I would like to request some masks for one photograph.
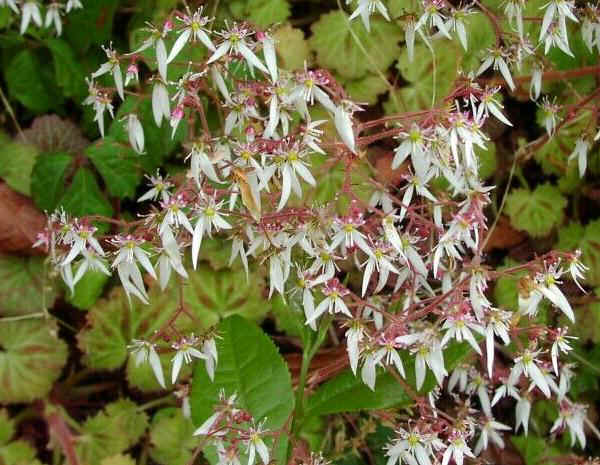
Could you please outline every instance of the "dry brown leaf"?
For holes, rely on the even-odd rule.
[[[14,191],[5,182],[0,182],[0,252],[16,253],[17,252],[29,255],[35,255],[43,253],[41,249],[33,249],[32,246],[36,239],[37,233],[42,231],[46,222],[46,218],[44,214],[37,209],[29,198]]]

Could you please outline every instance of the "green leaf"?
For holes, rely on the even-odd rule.
[[[413,399],[408,395],[404,389],[391,374],[380,372],[377,377],[375,391],[370,390],[362,381],[360,376],[356,376],[348,369],[319,387],[315,393],[307,399],[306,417],[327,414],[408,406],[413,403]],[[453,343],[444,352],[445,367],[450,372],[465,356],[472,352],[468,345],[464,343]],[[401,355],[407,376],[407,381],[414,389],[415,383],[414,356],[409,355],[407,351],[402,351]],[[428,369],[426,380],[420,392],[429,392],[435,385],[435,380],[432,374]]]
[[[101,295],[105,285],[110,277],[100,271],[88,270],[85,274],[75,286],[73,294],[67,293],[67,302],[76,307],[83,310],[86,310],[93,306]]]
[[[460,45],[454,42],[442,41],[433,42],[433,55],[429,48],[422,44],[415,44],[415,57],[413,61],[409,60],[407,48],[403,48],[396,66],[404,78],[410,84],[399,89],[399,98],[403,103],[406,111],[416,111],[431,108],[435,91],[435,102],[441,102],[447,95],[452,88],[460,65],[460,58],[461,54]],[[387,111],[397,112],[397,109],[386,108]]]
[[[370,73],[360,78],[344,81],[343,86],[353,100],[358,102],[362,102],[370,104],[374,104],[377,102],[378,96],[386,92],[388,89],[387,83],[384,81],[377,75]]]
[[[561,455],[561,451],[555,447],[549,446],[548,441],[544,438],[538,437],[531,434],[525,436],[512,436],[510,440],[515,447],[520,452],[525,464],[526,465],[557,465],[557,462],[547,460],[548,457],[556,456],[557,457]]]
[[[100,465],[136,465],[135,461],[130,455],[126,454],[116,454],[109,457],[105,458],[101,460]]]
[[[75,175],[70,186],[58,204],[63,206],[66,211],[76,216],[95,215],[112,216],[113,210],[111,206],[101,191],[98,185],[94,175],[88,168],[80,168]]]
[[[60,375],[67,358],[67,345],[57,335],[57,329],[53,321],[40,318],[15,321],[3,322],[0,326],[0,378],[2,385],[0,392],[0,403],[12,403],[29,402],[43,397],[48,394],[54,382]]]
[[[481,149],[479,146],[475,146],[475,153],[478,158],[479,162],[479,174],[482,179],[487,179],[491,177],[496,171],[497,167],[496,144],[494,142],[488,141],[486,144],[487,150]]]
[[[276,296],[272,298],[272,312],[278,329],[290,336],[300,338],[304,345],[311,339],[313,332],[305,323],[304,311],[296,295],[288,297],[286,302],[281,296]]]
[[[286,0],[248,0],[246,8],[247,18],[252,22],[258,26],[264,28],[276,23],[284,22],[288,19],[291,13],[291,8],[289,2]]]
[[[69,43],[81,54],[87,52],[91,45],[95,44],[99,45],[110,40],[113,27],[113,18],[118,5],[118,0],[95,0],[92,2],[87,2],[84,8],[71,11],[68,17],[69,20],[64,29],[64,35]]]
[[[191,420],[184,417],[181,409],[170,408],[161,410],[154,416],[150,430],[150,457],[156,462],[162,465],[185,465],[189,463],[194,449],[197,445],[200,439],[198,436],[191,436],[195,429]]]
[[[64,194],[65,188],[65,176],[69,167],[74,159],[67,153],[60,152],[52,154],[43,154],[37,158],[36,162],[31,175],[31,192],[32,198],[37,207],[48,212],[55,210]]]
[[[138,159],[143,156],[138,155],[128,144],[124,145],[109,136],[103,139],[100,139],[94,144],[88,147],[85,152],[86,156],[91,160],[102,176],[109,192],[113,196],[121,198],[134,198],[136,186],[140,183],[142,176]]]
[[[127,399],[121,399],[107,405],[103,411],[85,421],[81,428],[81,432],[76,444],[77,457],[84,463],[91,465],[96,465],[106,458],[121,453],[135,444],[144,432],[148,424],[147,414],[138,410],[138,405]]]
[[[282,427],[293,410],[294,402],[290,375],[286,365],[277,348],[269,337],[257,326],[238,316],[232,316],[222,321],[218,328],[221,338],[217,343],[219,356],[214,382],[210,381],[203,364],[196,364],[190,399],[194,424],[199,425],[213,413],[213,406],[218,400],[219,392],[223,389],[226,395],[237,393],[239,404],[251,413],[257,421],[266,418],[266,428],[275,429]]]
[[[149,288],[149,305],[142,304],[133,297],[130,305],[125,293],[119,286],[105,299],[101,299],[87,312],[88,325],[78,336],[79,347],[84,353],[83,361],[88,366],[97,370],[114,370],[123,365],[128,358],[127,347],[134,338],[147,339],[171,317],[179,305],[179,289],[177,280],[173,279],[164,293],[154,281]],[[241,314],[253,319],[259,319],[269,311],[270,307],[265,301],[263,295],[265,284],[264,278],[256,273],[251,273],[247,282],[244,270],[230,269],[214,270],[205,263],[199,263],[197,271],[189,271],[189,279],[183,283],[183,294],[186,307],[196,317],[197,321],[192,321],[184,316],[176,320],[176,327],[181,331],[186,332],[207,329],[218,323],[219,319],[234,314]],[[156,390],[160,389],[147,364],[137,368],[130,361],[127,368],[128,379],[132,385],[144,390]],[[168,360],[173,354],[167,353],[164,358],[165,367],[169,366]]]
[[[16,440],[0,448],[0,461],[5,465],[42,465],[36,457],[36,451],[26,440]]]
[[[552,228],[558,225],[562,222],[564,215],[563,211],[567,204],[567,201],[556,186],[546,183],[537,186],[534,192],[524,188],[514,189],[507,197],[505,210],[511,221],[511,224],[517,229],[526,231],[531,236],[535,238],[545,236],[551,232]]]
[[[309,40],[310,48],[316,52],[318,66],[333,70],[343,77],[353,79],[363,76],[368,72],[374,72],[375,68],[383,72],[390,66],[400,53],[399,41],[403,38],[402,30],[396,25],[378,17],[371,17],[371,33],[367,32],[361,21],[353,21],[350,25],[347,15],[341,11],[334,11],[321,15],[318,21],[311,26],[312,34]],[[365,55],[351,34],[350,27],[356,35],[360,43],[368,56]]]
[[[56,38],[49,38],[46,42],[51,52],[57,84],[62,90],[63,95],[81,100],[86,96],[87,90],[85,79],[86,75],[80,62],[75,55],[71,47],[66,41]]]
[[[580,223],[574,222],[570,222],[569,224],[565,225],[558,230],[558,241],[555,247],[556,249],[569,252],[575,251],[579,246],[585,234],[585,228]]]
[[[60,104],[62,99],[54,83],[52,74],[48,67],[44,66],[38,55],[31,50],[25,49],[16,55],[5,69],[4,74],[9,93],[13,97],[30,110],[36,113],[42,113],[46,112]]]
[[[57,296],[57,292],[54,281],[47,276],[43,259],[39,257],[21,257],[5,255],[0,255],[0,300],[2,304],[2,316],[16,316],[43,311],[44,304],[48,308],[52,307]]]
[[[14,420],[10,418],[6,409],[2,409],[0,412],[0,446],[2,446],[9,442],[15,433],[16,429]]]
[[[31,176],[34,165],[38,156],[38,150],[32,145],[19,142],[9,142],[4,144],[0,145],[0,177],[13,189],[29,197],[30,193]]]
[[[276,43],[278,59],[278,66],[284,69],[292,71],[302,69],[305,61],[309,61],[310,53],[308,42],[305,40],[304,33],[301,29],[295,28],[288,24],[286,24],[275,31],[274,36]]]

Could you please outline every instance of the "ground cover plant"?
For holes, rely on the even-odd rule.
[[[159,0],[0,0],[0,178],[0,456],[4,464],[130,465],[379,464],[599,464],[600,232],[598,177],[600,173],[600,6],[595,2],[556,0],[356,0],[346,1],[276,0],[189,1]]]

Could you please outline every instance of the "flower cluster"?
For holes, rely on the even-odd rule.
[[[446,385],[461,413],[456,419],[438,410],[435,388],[420,406],[422,414],[418,423],[398,428],[397,437],[388,447],[389,464],[462,463],[464,458],[481,454],[491,443],[503,448],[502,432],[510,428],[494,418],[494,406],[507,397],[515,408],[516,426],[527,433],[532,401],[552,397],[561,407],[553,431],[566,430],[584,447],[585,408],[567,398],[573,368],[562,360],[571,349],[567,329],[537,326],[537,311],[545,304],[574,322],[574,312],[560,286],[564,276],[580,285],[585,269],[577,253],[551,252],[519,266],[497,272],[484,265],[488,227],[485,212],[492,188],[481,181],[479,152],[487,150],[486,122],[492,118],[505,125],[512,125],[499,98],[502,87],[476,78],[489,70],[498,71],[509,90],[517,88],[510,68],[535,55],[523,32],[522,2],[509,0],[504,8],[517,34],[489,51],[476,73],[464,77],[440,107],[387,119],[394,122],[382,131],[383,121],[367,126],[358,120],[362,107],[350,99],[328,71],[308,68],[293,72],[279,68],[273,35],[244,23],[226,23],[221,31],[212,28],[213,21],[202,9],[178,11],[161,26],[148,25],[148,38],[132,53],[122,54],[106,46],[107,61],[91,76],[86,104],[92,105],[100,131],[104,135],[105,112],[114,117],[113,102],[139,85],[138,64],[141,50],[154,49],[157,73],[146,82],[156,126],[168,122],[174,136],[185,119],[189,132],[184,148],[189,168],[184,179],[150,175],[148,189],[137,201],[151,203],[142,219],[130,222],[115,220],[118,234],[96,237],[95,218],[71,218],[62,211],[50,215],[46,231],[37,243],[50,250],[50,258],[71,290],[90,268],[109,275],[115,269],[127,296],[148,304],[148,282],[155,279],[164,290],[175,273],[183,281],[202,258],[203,239],[217,235],[231,242],[230,265],[239,259],[249,277],[250,265],[262,265],[268,270],[269,294],[299,302],[305,323],[315,331],[332,322],[344,328],[349,367],[371,389],[376,389],[377,377],[388,371],[405,384],[407,360],[413,361],[416,391]],[[257,454],[265,465],[270,461],[263,425],[235,406],[235,397],[223,397],[216,412],[195,432],[213,440],[222,464],[238,464],[241,444],[251,465]],[[406,44],[412,47],[415,31],[427,43],[434,32],[449,39],[454,33],[464,48],[468,45],[464,23],[472,7],[454,9],[439,0],[426,0]],[[402,169],[402,181],[396,186],[369,180],[370,200],[357,195],[351,177],[372,141],[385,139],[394,145],[391,169]],[[345,179],[340,193],[350,206],[341,212],[332,204],[304,201],[319,181],[314,165],[316,154],[345,167]],[[218,358],[214,336],[176,335],[170,380],[175,383],[183,365],[202,358],[212,379]],[[566,23],[578,21],[572,2],[553,0],[546,5],[539,39],[547,52],[553,45],[570,54]],[[488,300],[490,284],[500,277],[522,272],[518,311],[497,308]],[[133,341],[131,348],[137,363],[149,363],[162,387],[166,384],[155,341]],[[135,112],[122,118],[132,149],[144,154],[144,128]],[[600,51],[597,10],[588,6],[584,32],[585,44]],[[359,1],[352,18],[359,16],[368,30],[370,14],[377,12],[387,18],[387,8],[378,0]],[[458,347],[475,355],[472,368],[449,362],[446,353]],[[217,102],[222,124],[216,131],[207,121],[205,95]],[[177,61],[188,47],[204,47],[208,58],[203,63]],[[590,137],[579,140],[573,152],[583,176]],[[557,131],[559,107],[546,101],[548,138]],[[532,81],[531,98],[537,100],[541,91],[540,73]],[[169,69],[185,69],[177,81],[169,80]],[[99,86],[100,77],[114,81],[114,89]],[[316,108],[326,119],[313,119]]]
[[[26,33],[32,23],[39,28],[54,28],[58,37],[62,34],[63,25],[61,17],[73,10],[84,8],[80,0],[52,1],[41,7],[39,0],[0,0],[0,7],[7,7],[15,14],[21,16],[20,31],[22,35]]]

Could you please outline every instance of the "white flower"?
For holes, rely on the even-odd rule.
[[[42,27],[42,18],[39,6],[36,0],[29,0],[24,3],[22,7],[22,17],[21,19],[20,32],[22,36],[25,33],[29,25],[32,20],[38,27]]]
[[[88,269],[104,273],[105,275],[110,276],[110,273],[106,267],[105,263],[101,256],[92,248],[88,247],[82,251],[83,260],[81,260],[77,270],[73,278],[73,286],[80,280]]]
[[[344,102],[335,108],[334,117],[334,121],[337,132],[342,141],[351,152],[356,153],[356,145],[351,115],[352,115],[351,109],[345,108]]]
[[[569,265],[569,271],[571,278],[575,283],[581,291],[585,293],[585,291],[581,285],[578,280],[582,279],[581,280],[585,279],[585,272],[589,269],[580,260],[581,254],[581,250],[578,249],[570,258],[568,263]]]
[[[52,3],[48,5],[45,20],[45,27],[47,28],[54,24],[58,36],[62,35],[62,22],[60,16],[60,11],[63,6],[59,3]]]
[[[521,374],[523,374],[531,379],[534,385],[538,387],[543,392],[546,397],[550,397],[550,389],[547,381],[542,371],[536,364],[540,362],[535,358],[540,354],[540,351],[533,352],[528,349],[526,349],[521,356],[515,359],[515,363],[511,371],[509,379],[509,384],[516,384]]]
[[[450,461],[451,457],[457,465],[463,465],[464,457],[465,456],[472,458],[475,458],[474,454],[472,453],[465,440],[463,433],[456,431],[451,437],[450,444],[443,454],[442,465],[447,465]]]
[[[188,275],[182,262],[182,254],[180,250],[180,247],[172,233],[171,228],[166,227],[161,234],[162,250],[158,258],[157,264],[160,286],[162,290],[166,289],[171,274],[171,270],[174,269],[182,278],[187,279]]]
[[[530,98],[535,101],[539,98],[541,91],[543,73],[543,69],[539,66],[537,66],[532,70],[532,74],[530,84]]]
[[[500,87],[496,87],[494,88],[486,88],[481,97],[481,102],[477,110],[476,120],[480,120],[485,114],[486,118],[488,116],[488,112],[495,116],[499,120],[503,123],[509,126],[513,126],[512,124],[501,111],[503,108],[502,104],[501,104],[494,98],[496,94],[500,89]]]
[[[497,309],[492,309],[488,314],[488,322],[485,329],[486,345],[486,355],[488,372],[488,376],[492,379],[494,357],[495,353],[494,346],[494,335],[500,337],[505,345],[510,344],[510,337],[508,331],[512,314],[509,312]]]
[[[576,141],[574,150],[571,154],[568,159],[570,161],[577,158],[578,164],[578,168],[580,177],[583,177],[585,174],[587,166],[587,157],[590,144],[585,138],[579,137]]]
[[[92,74],[92,79],[94,79],[105,74],[110,73],[113,77],[118,94],[123,101],[124,99],[124,87],[123,78],[120,66],[120,61],[116,51],[112,50],[112,44],[108,47],[102,47],[106,55],[107,55],[108,61],[102,64],[99,69]]]
[[[257,33],[257,39],[262,43],[263,47],[263,53],[265,58],[265,62],[269,71],[272,82],[276,82],[278,79],[278,74],[277,59],[275,47],[275,40],[269,34],[264,32],[259,32],[261,33]]]
[[[519,37],[523,37],[523,12],[524,0],[508,0],[505,5],[504,10],[510,24],[516,27],[517,32]]]
[[[231,254],[228,266],[232,265],[237,255],[239,255],[245,270],[247,278],[248,280],[248,262],[246,252],[244,248],[244,241],[239,237],[234,237],[232,241]]]
[[[566,26],[564,26],[566,17],[567,18],[577,23],[579,22],[577,18],[572,11],[575,7],[575,3],[573,1],[563,0],[552,0],[539,9],[545,9],[545,11],[540,32],[539,41],[543,41],[556,15],[558,18],[558,22],[561,23],[561,28],[564,29],[565,37],[566,39]]]
[[[358,364],[360,351],[359,344],[364,338],[365,332],[365,328],[360,319],[355,319],[350,322],[349,329],[345,332],[348,357],[352,371],[356,375]]]
[[[127,130],[130,144],[134,151],[140,154],[144,154],[144,145],[145,141],[144,136],[144,131],[142,126],[136,114],[132,113],[127,116]]]
[[[88,96],[83,103],[85,105],[92,105],[95,112],[94,120],[98,123],[100,133],[103,138],[104,136],[104,112],[108,109],[110,116],[114,118],[113,108],[110,96],[105,92],[97,88],[93,80],[85,79],[88,84]]]
[[[215,337],[211,337],[204,340],[202,346],[202,351],[206,357],[205,364],[208,376],[214,382],[215,369],[218,361],[218,353],[216,345]]]
[[[12,9],[14,13],[19,14],[19,8],[18,10],[17,0],[0,0],[0,7],[4,7],[4,6],[8,7]]]
[[[419,391],[424,384],[427,366],[431,369],[435,377],[438,384],[441,385],[445,376],[449,375],[448,374],[444,366],[444,360],[441,345],[436,339],[432,338],[432,339],[421,344],[416,351],[415,367],[416,377],[416,386]]]
[[[397,438],[385,446],[386,454],[389,458],[386,465],[393,465],[406,463],[408,465],[431,465],[434,458],[435,460],[436,451],[444,447],[443,443],[439,440],[435,434],[429,433],[423,433],[416,428],[405,429],[400,427],[396,430]]]
[[[198,206],[195,212],[196,222],[194,230],[192,234],[192,259],[194,270],[196,267],[199,253],[203,237],[205,233],[210,237],[212,236],[212,229],[214,228],[218,231],[222,229],[231,229],[231,225],[223,219],[224,213],[219,212],[223,205],[223,200],[217,204],[214,197],[204,197],[202,206]]]
[[[163,234],[164,230],[172,226],[176,228],[183,226],[190,234],[194,233],[193,227],[183,210],[187,205],[187,204],[182,194],[177,195],[169,198],[165,201],[161,202],[161,206],[163,209],[163,219],[159,227],[159,234]]]
[[[523,396],[517,402],[515,410],[516,423],[515,426],[515,431],[516,433],[521,425],[526,436],[528,433],[528,428],[529,420],[531,409],[531,402],[527,397]]]
[[[255,460],[257,451],[264,465],[268,465],[270,458],[268,449],[261,437],[265,432],[261,423],[259,425],[250,427],[248,432],[249,436],[247,440],[245,440],[247,447],[246,452],[248,456],[248,465],[253,465]]]
[[[571,448],[575,445],[576,441],[579,441],[581,448],[585,450],[586,442],[584,427],[584,422],[586,418],[586,406],[581,404],[563,402],[560,409],[559,416],[553,425],[550,431],[552,433],[566,426],[569,430],[571,439]]]
[[[452,8],[451,13],[451,17],[445,25],[447,29],[451,31],[455,31],[461,44],[465,51],[468,49],[467,32],[465,22],[465,18],[473,12],[469,9],[464,7],[460,9],[456,9]]]
[[[302,197],[302,189],[298,179],[298,175],[306,182],[312,186],[316,186],[316,181],[308,168],[308,164],[306,160],[308,157],[308,151],[300,148],[299,144],[295,144],[290,147],[279,149],[275,154],[277,161],[277,169],[281,175],[282,181],[281,195],[277,210],[281,210],[287,202],[292,190],[293,190],[298,197]],[[265,170],[262,185],[263,187],[268,181],[268,170]]]
[[[465,392],[467,387],[469,371],[469,365],[460,365],[453,370],[448,382],[448,391],[452,392],[457,385],[460,392]]]
[[[506,396],[509,396],[516,400],[520,399],[519,393],[515,387],[515,385],[510,382],[510,379],[503,379],[501,384],[496,390],[493,398],[491,404],[493,406],[501,399]]]
[[[372,274],[376,269],[379,274],[378,283],[373,293],[378,293],[384,287],[388,280],[390,272],[392,273],[399,274],[399,272],[392,263],[393,258],[388,255],[391,250],[383,244],[377,243],[372,253],[368,257],[368,259],[360,266],[365,268],[363,269],[362,296],[364,297],[370,281]]]
[[[480,75],[484,72],[491,66],[496,71],[500,71],[500,72],[512,92],[515,88],[515,86],[507,62],[509,55],[500,48],[495,48],[488,51],[488,55],[483,62],[477,71],[476,75]]]
[[[352,248],[356,246],[369,256],[373,255],[371,248],[366,241],[366,236],[357,229],[366,223],[362,214],[352,214],[352,211],[349,215],[342,217],[335,218],[333,225],[332,225],[335,232],[332,239],[332,247],[335,248],[342,244],[346,248]]]
[[[444,35],[447,39],[452,39],[445,25],[445,17],[439,12],[444,5],[444,3],[440,0],[424,0],[423,3],[424,12],[417,22],[416,27],[417,30],[423,26],[428,24],[431,27],[437,27],[440,33]]]
[[[80,0],[67,0],[66,7],[66,11],[68,14],[71,10],[76,9],[81,9],[84,7],[83,6]]]
[[[489,416],[481,428],[481,435],[475,447],[474,452],[475,455],[479,455],[482,451],[486,450],[490,441],[500,448],[504,449],[504,442],[501,435],[497,431],[507,431],[511,429],[510,427],[502,423],[496,421]]]
[[[227,54],[234,55],[241,55],[246,61],[251,68],[255,67],[261,70],[263,73],[268,74],[268,70],[249,47],[253,46],[246,41],[253,33],[247,28],[234,22],[232,26],[228,26],[228,30],[215,33],[223,38],[223,42],[218,47],[211,56],[206,64],[211,64]]]
[[[146,272],[148,272],[154,279],[158,278],[148,257],[148,252],[139,246],[145,241],[129,235],[127,236],[116,236],[111,242],[119,248],[117,255],[111,266],[117,269],[118,274],[125,291],[128,297],[132,294],[139,298],[143,303],[148,303],[148,299],[142,277],[137,265],[136,261],[140,263]]]
[[[171,115],[168,90],[165,84],[159,79],[155,79],[152,92],[152,107],[154,119],[158,127],[161,126],[163,118],[170,119]]]
[[[190,39],[194,41],[200,40],[210,51],[215,51],[215,48],[207,33],[208,31],[205,27],[211,20],[207,16],[202,16],[203,6],[201,6],[197,11],[192,14],[191,13],[188,6],[186,15],[176,18],[183,22],[185,26],[179,32],[179,36],[175,42],[167,59],[167,64],[173,61]]]
[[[137,367],[144,363],[149,363],[157,380],[162,388],[166,388],[162,366],[158,355],[155,348],[155,345],[149,342],[141,340],[133,339],[131,344],[127,346],[127,347],[135,358],[135,363]]]
[[[179,373],[183,364],[184,363],[188,364],[192,362],[194,357],[195,358],[206,360],[207,356],[195,347],[199,343],[199,339],[192,334],[190,337],[184,337],[179,341],[173,344],[172,346],[176,351],[176,353],[172,360],[173,361],[172,374],[172,384],[175,384]]]
[[[370,32],[370,23],[369,19],[372,14],[377,10],[387,21],[391,21],[386,7],[381,0],[358,0],[358,4],[357,7],[350,17],[349,20],[351,21],[359,16],[360,16],[366,30]]]
[[[574,58],[574,56],[569,47],[567,39],[566,31],[559,25],[555,23],[552,23],[544,39],[544,53],[547,54],[553,46],[557,46],[561,50],[568,55]]]
[[[577,337],[571,336],[566,336],[567,328],[559,328],[556,330],[555,339],[551,348],[551,357],[554,371],[557,376],[559,375],[558,364],[558,357],[560,352],[565,353],[571,352],[572,348],[569,344],[569,339],[577,339]]]
[[[148,200],[156,200],[159,196],[164,203],[169,199],[170,194],[168,190],[174,186],[169,180],[163,179],[161,175],[157,172],[156,176],[152,176],[144,175],[150,182],[151,188],[136,201],[140,202]]]
[[[354,317],[344,302],[343,297],[349,294],[349,290],[344,287],[340,284],[338,279],[334,278],[327,282],[323,289],[323,294],[326,296],[315,309],[314,312],[307,321],[306,324],[319,318],[323,313],[328,312],[331,314],[336,313],[341,313],[351,318]]]
[[[472,316],[461,312],[457,314],[448,316],[441,328],[446,330],[441,342],[443,348],[451,338],[455,338],[458,342],[467,341],[478,354],[481,354],[481,350],[471,331],[473,330],[480,334],[484,333],[484,329],[478,324],[474,320]]]
[[[538,277],[537,279],[540,283],[537,288],[541,293],[557,307],[573,322],[575,322],[575,317],[571,306],[565,296],[555,284],[562,282],[557,279],[560,277],[560,272],[553,267],[551,267],[546,273]]]

